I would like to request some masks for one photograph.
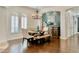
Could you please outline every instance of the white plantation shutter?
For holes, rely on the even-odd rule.
[[[26,16],[22,16],[21,21],[21,28],[23,29],[27,29],[27,17]]]
[[[19,31],[19,20],[18,16],[11,16],[11,33],[18,33]]]

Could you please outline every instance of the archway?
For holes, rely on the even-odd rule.
[[[60,12],[58,11],[50,11],[42,13],[42,26],[44,27],[48,27],[50,31],[50,29],[52,29],[52,33],[51,31],[52,35],[51,33],[52,37],[60,37]]]

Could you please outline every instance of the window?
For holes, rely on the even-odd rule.
[[[21,28],[23,29],[27,29],[27,17],[26,16],[22,16],[21,21]]]
[[[19,20],[18,16],[11,16],[11,33],[18,33],[19,31]]]

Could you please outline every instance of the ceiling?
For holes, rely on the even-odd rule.
[[[28,6],[31,8],[40,10],[43,9],[47,8],[46,9],[48,8],[58,9],[61,10],[59,9],[65,10],[70,9],[74,7],[77,7],[75,6]]]

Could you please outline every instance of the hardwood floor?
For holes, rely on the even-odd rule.
[[[24,51],[36,53],[38,52],[39,53],[48,53],[49,52],[50,53],[55,52],[59,52],[60,44],[60,43],[59,39],[53,39],[51,42],[39,45],[31,45],[31,47],[27,48],[28,49]]]
[[[61,40],[60,43],[61,49],[60,47],[60,52],[73,53],[79,53],[79,34],[77,35],[75,35],[66,40]]]
[[[50,43],[46,43],[41,45],[31,45],[31,46],[24,49],[22,43],[22,39],[14,40],[8,41],[9,45],[9,46],[5,51],[4,49],[3,53],[23,53],[21,52],[26,53],[78,53],[79,51],[79,35],[76,35],[66,40],[58,39],[52,39],[52,40]]]

